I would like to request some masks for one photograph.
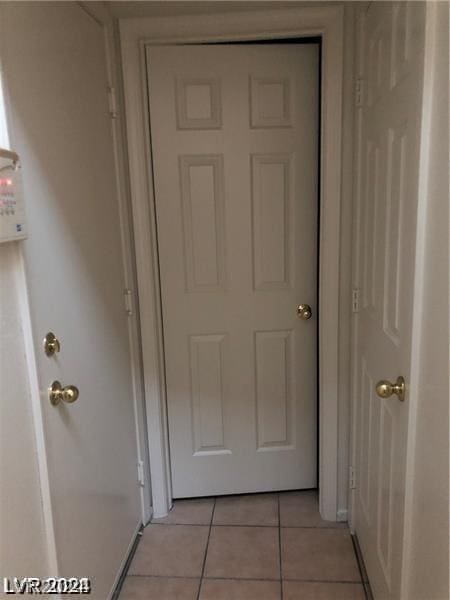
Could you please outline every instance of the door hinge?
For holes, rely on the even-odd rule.
[[[356,489],[356,470],[354,467],[350,466],[349,469],[349,488],[353,490],[354,489]]]
[[[360,311],[361,299],[361,290],[358,288],[353,288],[352,291],[352,313],[357,313]]]
[[[364,79],[360,77],[356,79],[355,84],[355,103],[356,107],[363,107],[364,99]]]
[[[109,112],[110,116],[113,120],[117,118],[117,109],[116,92],[114,87],[110,86],[108,86],[108,96]]]
[[[130,289],[124,289],[123,294],[124,292],[124,297],[125,309],[126,313],[129,317],[133,315],[133,303],[132,290]]]
[[[139,486],[144,487],[145,485],[144,466],[144,462],[142,461],[138,461],[137,465],[138,477]]]

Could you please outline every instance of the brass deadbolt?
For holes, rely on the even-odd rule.
[[[48,332],[43,341],[43,345],[45,353],[48,357],[52,356],[56,353],[60,352],[60,343],[58,339],[53,332]]]
[[[307,320],[311,318],[312,314],[312,310],[310,305],[306,304],[299,304],[297,308],[297,313],[298,317],[304,320]]]

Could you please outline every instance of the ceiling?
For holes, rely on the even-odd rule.
[[[341,2],[322,0],[312,1],[290,0],[187,0],[182,1],[176,0],[113,0],[106,3],[115,17],[120,18],[147,17],[172,16],[179,16],[197,14],[218,13],[280,8],[314,6],[328,4],[340,4]]]

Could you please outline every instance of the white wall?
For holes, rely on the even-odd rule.
[[[20,242],[10,242],[0,245],[0,577],[27,576],[47,576],[47,553],[36,443],[29,376],[24,334],[27,316],[22,309],[26,295],[23,265]],[[0,64],[0,147],[9,148],[1,81],[1,68]],[[0,37],[2,32],[0,11]]]
[[[19,294],[23,294],[22,277],[22,265],[17,241],[0,245],[0,470],[0,576],[45,576],[47,568],[46,547],[36,445],[27,365],[25,351],[22,314],[20,310]]]
[[[339,315],[339,378],[338,382],[339,402],[338,423],[339,427],[338,450],[338,494],[337,505],[338,517],[343,520],[348,517],[348,481],[350,450],[351,381],[350,376],[351,313],[352,259],[352,230],[353,200],[352,196],[353,174],[354,92],[355,5],[347,1],[344,5],[344,63],[342,151],[342,184],[341,207],[340,264]]]
[[[429,157],[428,172],[421,173],[425,179],[420,202],[417,264],[418,278],[417,301],[419,309],[415,316],[417,350],[412,360],[418,388],[411,409],[412,439],[409,458],[409,501],[406,525],[405,570],[405,587],[403,596],[404,600],[445,600],[450,597],[449,582],[449,177],[448,168],[449,146],[448,132],[449,116],[449,8],[446,2],[428,4],[424,102],[424,155]]]
[[[38,456],[37,447],[43,448],[42,421],[39,416],[40,404],[32,345],[30,331],[30,316],[27,301],[25,274],[20,243],[0,245],[0,476],[0,576],[40,576],[56,574],[51,514],[46,503],[48,490],[45,486],[45,472],[41,482],[40,475],[45,459],[42,452]],[[19,49],[21,36],[26,38],[25,28],[28,24],[32,31],[33,23],[27,23],[19,16],[33,7],[22,3],[21,7],[7,2],[0,4],[0,57],[11,58],[11,43]],[[121,150],[119,114],[114,134],[120,173],[117,184],[121,190],[120,208],[123,227],[122,238],[126,274],[125,287],[134,288],[129,235],[126,229],[126,209]],[[139,344],[136,335],[136,302],[134,302],[134,316],[129,319],[131,340],[134,362],[135,392],[139,394]],[[88,7],[97,21],[106,25],[105,34],[112,38],[112,24],[102,3],[92,2]],[[26,69],[30,65],[23,63],[23,56],[15,64],[20,87],[26,94]],[[8,146],[2,100],[0,96],[0,146]],[[15,24],[10,36],[5,34],[3,15]],[[147,486],[142,491],[144,501],[149,508],[149,487],[147,478]],[[109,66],[114,86],[115,72],[114,57],[110,55],[111,62]],[[140,438],[139,459],[146,450],[145,439]],[[48,38],[40,36],[42,46],[48,45]],[[24,57],[29,57],[29,48],[24,47]],[[15,21],[11,17],[12,10],[18,15]],[[66,4],[60,8],[67,11],[70,7]],[[80,13],[81,8],[72,3]],[[70,60],[66,65],[70,72]],[[150,507],[143,518],[148,517]],[[43,101],[39,96],[35,101]]]

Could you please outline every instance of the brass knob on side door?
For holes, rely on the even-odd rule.
[[[404,378],[400,375],[397,379],[396,383],[392,383],[387,380],[382,380],[377,383],[376,388],[377,395],[382,398],[387,398],[396,395],[400,401],[404,401],[405,397],[406,387]]]
[[[299,318],[306,320],[310,319],[312,315],[312,310],[310,305],[306,304],[299,304],[297,308],[297,314]]]
[[[63,387],[59,381],[53,381],[49,390],[49,398],[52,405],[56,406],[62,401],[69,403],[75,402],[79,396],[79,391],[77,387],[70,385]]]

